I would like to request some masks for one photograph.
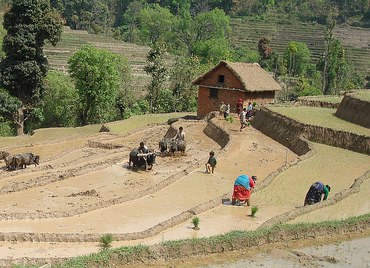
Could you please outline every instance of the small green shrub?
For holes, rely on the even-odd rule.
[[[113,241],[113,235],[111,234],[106,234],[102,236],[99,241],[100,242],[99,245],[101,249],[102,250],[106,250],[110,248]]]
[[[199,217],[195,217],[192,219],[192,223],[194,226],[194,228],[192,229],[199,230],[199,224],[200,220]]]
[[[0,137],[10,136],[14,136],[15,134],[14,128],[11,126],[11,122],[0,122]]]
[[[228,116],[224,119],[228,122],[233,123],[234,120],[232,116]]]
[[[251,209],[251,216],[254,217],[255,217],[255,215],[257,212],[259,208],[257,207],[259,206],[252,206]]]

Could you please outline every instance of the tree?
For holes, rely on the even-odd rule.
[[[156,4],[145,8],[141,10],[139,15],[140,21],[140,31],[142,39],[145,43],[150,45],[154,45],[158,42],[162,41],[163,42],[167,40],[166,36],[170,35],[172,31],[172,27],[174,24],[174,17],[171,13],[169,9],[161,7]]]
[[[325,35],[325,47],[323,56],[318,64],[318,68],[322,71],[322,91],[324,95],[328,94],[339,93],[340,88],[339,90],[338,86],[343,79],[346,75],[348,65],[345,58],[345,52],[339,40],[333,37],[333,30],[335,26],[335,21],[330,21],[327,27]]]
[[[310,52],[306,44],[301,42],[290,42],[285,52],[285,58],[288,64],[287,68],[288,70],[289,75],[297,76],[304,75],[307,67],[310,61]]]
[[[259,60],[259,54],[257,50],[253,50],[248,47],[240,47],[242,48],[237,47],[239,48],[234,48],[232,52],[232,60],[238,62],[244,62],[251,63],[258,62]]]
[[[122,20],[123,24],[121,28],[124,32],[124,39],[125,41],[138,43],[140,39],[139,36],[139,32],[140,20],[139,15],[141,11],[144,7],[143,1],[141,0],[134,0],[134,1],[129,4],[128,3],[127,9],[124,14]]]
[[[43,87],[43,79],[46,75],[48,68],[48,62],[43,53],[43,47],[46,40],[50,41],[52,45],[56,45],[60,37],[62,30],[62,20],[59,14],[53,11],[50,6],[48,1],[36,0],[13,0],[11,8],[4,16],[4,28],[8,31],[3,42],[3,49],[6,55],[0,65],[0,81],[3,87],[7,89],[11,95],[16,96],[21,101],[22,106],[17,112],[17,134],[22,135],[24,131],[24,122],[27,118],[24,114],[26,110],[31,110],[40,98]]]
[[[42,127],[71,127],[76,125],[77,118],[76,117],[76,112],[77,102],[78,96],[72,80],[69,76],[60,72],[52,71],[47,74],[45,85],[46,83],[43,99],[44,106],[43,107],[43,117],[44,119],[42,123]]]
[[[270,41],[268,38],[264,37],[259,40],[258,45],[258,51],[260,56],[259,63],[261,67],[270,71],[271,71],[276,68],[278,59],[278,56],[269,45]]]
[[[270,42],[270,40],[268,38],[264,37],[260,39],[258,43],[258,50],[262,61],[263,60],[270,58],[272,53],[272,48],[268,45]]]
[[[149,102],[150,110],[152,113],[157,111],[157,107],[159,102],[159,96],[160,90],[162,90],[164,85],[166,81],[167,69],[165,65],[163,57],[165,51],[163,46],[156,46],[149,51],[147,58],[147,64],[144,68],[147,74],[151,75],[152,79],[148,89],[148,95],[147,97]]]
[[[194,111],[196,107],[197,88],[192,83],[192,82],[200,72],[200,63],[198,58],[194,57],[177,57],[174,62],[173,66],[170,73],[170,89],[171,87],[174,103],[173,101],[172,111],[178,112],[179,111]]]
[[[6,34],[6,32],[1,23],[0,28],[0,49],[1,47],[0,52],[0,61],[5,57],[5,53],[4,52],[2,49],[3,45],[3,39]]]
[[[10,95],[7,90],[3,89],[0,88],[0,125],[5,126],[3,125],[7,125],[9,129],[10,128],[9,124],[10,122],[16,124],[16,119],[15,115],[20,107],[21,107],[21,103],[17,98]],[[4,134],[9,134],[13,131],[6,131],[6,133],[4,133],[3,128],[4,127],[0,127],[1,131],[0,132],[0,137]]]
[[[109,120],[114,117],[116,106],[116,98],[118,94],[121,78],[120,71],[124,62],[121,57],[106,50],[95,48],[89,45],[84,46],[69,59],[69,69],[71,76],[74,80],[78,95],[79,106],[78,109],[79,123],[82,125],[93,123],[101,123]]]
[[[124,119],[129,117],[131,112],[131,108],[135,102],[132,86],[132,74],[131,76],[132,71],[127,60],[128,59],[122,58],[122,64],[120,64],[119,68],[119,72],[121,76],[118,97],[117,95],[116,102],[116,106],[118,110],[118,114],[117,119]]]
[[[220,60],[230,58],[230,46],[229,42],[230,24],[229,18],[224,11],[216,8],[211,11],[199,14],[193,18],[190,14],[188,7],[184,6],[179,13],[176,28],[175,26],[176,35],[183,45],[184,44],[188,51],[188,56],[197,56],[201,59],[202,63],[214,63]]]
[[[297,52],[298,51],[297,44],[296,42],[290,42],[286,50],[286,57],[289,58],[288,65],[288,71],[289,75],[292,75],[292,71],[294,67],[294,63],[295,55]]]

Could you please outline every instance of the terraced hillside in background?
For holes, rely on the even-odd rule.
[[[150,81],[150,77],[145,73],[144,68],[148,51],[149,52],[150,48],[146,46],[140,46],[135,44],[118,41],[110,37],[90,34],[85,31],[77,30],[72,30],[68,27],[65,27],[60,42],[54,47],[49,44],[46,45],[44,51],[49,61],[50,67],[52,69],[67,72],[68,68],[68,64],[67,62],[70,57],[84,45],[89,44],[93,45],[94,47],[106,49],[123,56],[127,58],[131,66],[133,77],[133,85],[136,90],[144,90],[146,84]]]
[[[305,25],[303,24],[280,24],[265,22],[246,21],[241,19],[231,19],[232,31],[231,39],[233,44],[237,47],[247,46],[251,48],[257,49],[258,41],[263,37],[269,38],[271,47],[282,56],[289,42],[294,41],[305,42],[311,51],[313,60],[317,60],[323,52],[324,46],[324,42],[325,26],[316,24]],[[351,62],[353,62],[356,68],[360,70],[366,70],[368,75],[370,72],[370,31],[367,29],[357,28],[344,25],[338,25],[334,30],[335,37],[338,38],[346,49],[347,55]]]

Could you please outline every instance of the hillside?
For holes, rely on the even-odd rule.
[[[265,22],[246,21],[242,19],[231,19],[232,32],[231,36],[232,42],[236,47],[241,47],[246,46],[257,49],[258,41],[263,37],[269,38],[271,47],[281,55],[283,54],[289,42],[294,41],[305,42],[311,51],[313,60],[318,59],[323,52],[324,44],[324,40],[325,26],[314,24],[280,24]],[[357,28],[344,25],[338,25],[334,30],[334,34],[342,43],[345,48],[349,59],[355,66],[358,70],[366,70],[369,75],[370,71],[370,31],[367,29]]]
[[[109,37],[90,34],[85,31],[77,30],[72,30],[68,27],[64,27],[64,30],[60,42],[54,47],[48,43],[43,50],[49,61],[50,67],[52,69],[67,72],[68,68],[68,64],[67,62],[70,57],[85,44],[90,44],[98,48],[104,48],[127,58],[132,69],[133,79],[133,85],[135,89],[143,90],[144,86],[149,82],[150,77],[145,73],[144,68],[146,61],[146,56],[150,49],[149,47],[136,45],[136,44],[122,42]]]

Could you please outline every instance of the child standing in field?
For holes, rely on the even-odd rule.
[[[214,169],[217,163],[217,161],[214,155],[216,154],[212,151],[209,153],[209,157],[210,156],[207,163],[205,164],[206,168],[206,172],[209,173],[214,173]]]

